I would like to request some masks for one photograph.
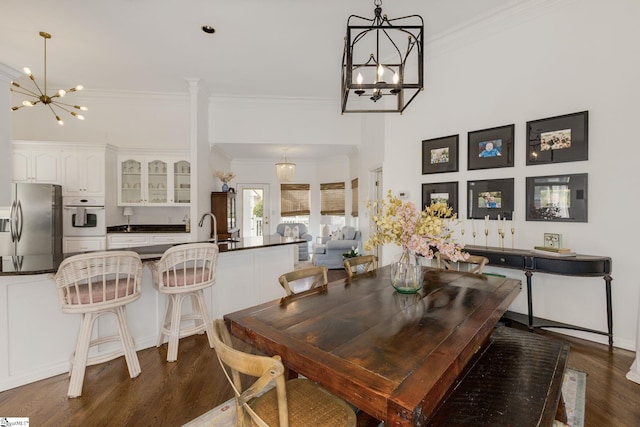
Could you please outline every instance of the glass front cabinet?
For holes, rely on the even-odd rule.
[[[150,206],[189,205],[190,201],[191,169],[189,161],[182,158],[149,157],[145,158],[123,156],[118,161],[118,206]]]

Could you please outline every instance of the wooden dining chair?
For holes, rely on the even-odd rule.
[[[462,261],[458,261],[459,264],[468,264],[468,272],[476,274],[482,274],[484,266],[488,264],[489,262],[488,258],[481,256],[473,255],[469,255],[468,259]],[[456,270],[453,265],[453,262],[447,257],[438,252],[436,254],[436,264],[437,268],[441,269],[450,270]]]
[[[289,296],[290,295],[295,294],[319,287],[326,286],[328,282],[328,274],[326,266],[314,266],[289,272],[284,274],[279,277],[279,282]]]
[[[317,384],[305,378],[298,378],[286,381],[284,374],[285,370],[279,356],[268,357],[250,354],[234,349],[230,335],[222,319],[217,319],[213,323],[215,350],[221,366],[234,391],[236,405],[238,426],[287,426],[291,425],[308,426],[356,426],[356,415],[349,405]],[[258,378],[247,389],[242,388],[241,374]]]
[[[377,256],[373,255],[363,255],[358,257],[346,258],[343,263],[343,264],[349,278],[377,269]]]

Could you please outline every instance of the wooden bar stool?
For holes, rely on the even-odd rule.
[[[154,285],[159,292],[168,296],[165,315],[160,330],[157,346],[161,347],[166,336],[168,340],[167,361],[172,362],[177,360],[179,338],[199,333],[206,332],[208,337],[210,348],[214,348],[212,325],[204,297],[204,289],[213,285],[215,281],[215,271],[219,250],[217,244],[207,243],[194,243],[190,244],[181,244],[168,249],[163,255],[160,260],[150,265],[153,273]],[[192,303],[192,313],[182,314],[182,306],[185,298],[190,298]],[[182,322],[194,320],[194,326],[182,326]]]
[[[106,362],[124,354],[131,379],[138,376],[141,370],[135,349],[134,342],[127,325],[125,306],[140,297],[140,284],[142,273],[142,263],[137,253],[129,251],[112,251],[83,254],[69,257],[61,263],[54,277],[62,310],[66,313],[81,313],[82,318],[75,351],[72,356],[70,370],[70,382],[68,392],[68,397],[77,397],[81,395],[86,366]],[[91,339],[93,327],[97,319],[109,313],[115,317],[119,334]],[[106,354],[99,354],[89,357],[89,348],[113,341],[120,341],[121,347]]]

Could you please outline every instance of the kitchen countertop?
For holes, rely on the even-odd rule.
[[[71,253],[67,254],[47,255],[0,256],[0,276],[19,275],[29,275],[55,273],[59,265],[63,259],[78,253]],[[236,239],[226,239],[218,242],[220,253],[263,248],[305,242],[299,239],[285,238],[278,235],[271,235],[269,236],[244,238]],[[149,261],[158,260],[167,249],[183,243],[138,247],[123,249],[112,249],[112,251],[121,250],[129,250],[138,253],[143,261]]]
[[[128,226],[126,225],[109,226],[107,229],[107,234],[124,233],[122,234],[141,233],[187,233],[186,229],[184,224],[130,224],[130,231],[127,231]]]

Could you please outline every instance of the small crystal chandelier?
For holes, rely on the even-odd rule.
[[[276,173],[278,181],[283,182],[288,182],[293,180],[295,173],[296,164],[292,162],[288,161],[286,154],[286,149],[284,155],[284,160],[280,162],[276,163]]]
[[[369,19],[354,15],[348,17],[342,65],[342,112],[402,112],[423,88],[423,34],[424,26],[422,16],[413,15],[392,19],[382,14],[382,0],[374,0],[374,18]]]
[[[61,89],[51,96],[47,95],[47,69],[46,45],[47,39],[51,38],[51,34],[44,32],[38,33],[44,40],[44,91],[40,89],[30,69],[26,67],[23,70],[29,77],[37,89],[37,92],[32,91],[12,81],[10,89],[11,91],[25,95],[34,98],[34,100],[23,100],[22,105],[12,107],[13,112],[24,107],[32,107],[39,103],[47,106],[51,110],[57,121],[61,125],[65,124],[54,109],[54,106],[63,110],[80,120],[84,120],[84,116],[71,110],[76,109],[82,111],[87,111],[87,107],[63,103],[56,99],[65,96],[67,92],[75,92],[83,89],[82,85],[76,86],[66,91]]]

